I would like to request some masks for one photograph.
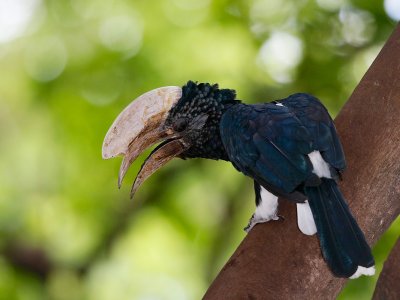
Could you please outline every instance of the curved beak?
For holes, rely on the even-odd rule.
[[[173,158],[185,151],[188,147],[173,130],[165,128],[164,124],[170,110],[173,106],[181,97],[182,91],[180,87],[171,86],[156,89],[143,94],[126,107],[120,114],[109,129],[104,140],[102,150],[102,158],[107,159],[120,155],[124,157],[119,171],[118,182],[120,188],[123,179],[130,166],[141,153],[149,147],[157,143],[163,142],[160,146],[155,149],[146,160],[136,178],[131,191],[131,198],[142,183],[150,176]]]
[[[132,199],[137,190],[143,182],[155,172],[167,163],[173,158],[177,156],[189,148],[182,140],[176,140],[168,140],[156,147],[152,152],[147,158],[143,164],[132,186],[130,195]]]

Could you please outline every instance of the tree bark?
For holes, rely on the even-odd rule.
[[[400,278],[400,239],[398,239],[390,254],[388,258],[384,264],[382,272],[380,274],[373,296],[373,300],[393,300],[400,299],[400,284],[399,286]]]
[[[400,26],[398,26],[339,114],[335,121],[345,151],[348,167],[340,187],[349,203],[350,208],[364,233],[370,245],[374,244],[400,213]],[[295,205],[280,199],[279,213],[285,217],[284,221],[278,221],[257,225],[246,237],[218,275],[205,294],[204,299],[334,299],[347,281],[333,277],[322,258],[317,238],[301,234],[296,225]]]

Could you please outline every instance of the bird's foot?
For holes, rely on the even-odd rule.
[[[283,219],[283,217],[275,215],[270,216],[266,218],[255,216],[257,215],[253,214],[249,221],[248,225],[243,230],[247,232],[245,233],[249,233],[252,228],[257,224],[260,223],[264,223],[273,220],[278,220]]]

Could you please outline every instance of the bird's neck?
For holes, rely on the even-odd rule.
[[[211,124],[209,124],[205,130],[205,134],[189,149],[183,153],[180,157],[184,159],[191,158],[203,158],[217,160],[222,160],[229,161],[229,159],[221,138],[220,127],[220,123],[222,115],[233,106],[241,101],[236,101],[223,106],[221,116],[212,120]]]

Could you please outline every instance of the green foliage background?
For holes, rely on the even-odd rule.
[[[340,0],[297,1],[237,0],[171,0],[139,1],[18,0],[29,4],[31,16],[22,35],[0,43],[0,299],[199,299],[244,236],[243,228],[255,208],[251,181],[235,171],[228,163],[202,160],[173,161],[144,184],[133,202],[129,201],[130,185],[144,158],[134,164],[121,189],[117,190],[117,174],[121,159],[101,160],[101,147],[104,136],[115,117],[136,96],[159,86],[182,85],[189,79],[217,83],[224,87],[237,89],[238,97],[249,103],[268,101],[301,91],[319,96],[334,116],[348,98],[396,25],[385,14],[382,1]],[[342,293],[341,299],[367,299],[371,297],[377,276],[352,281]],[[378,271],[399,234],[399,218],[374,249]]]

